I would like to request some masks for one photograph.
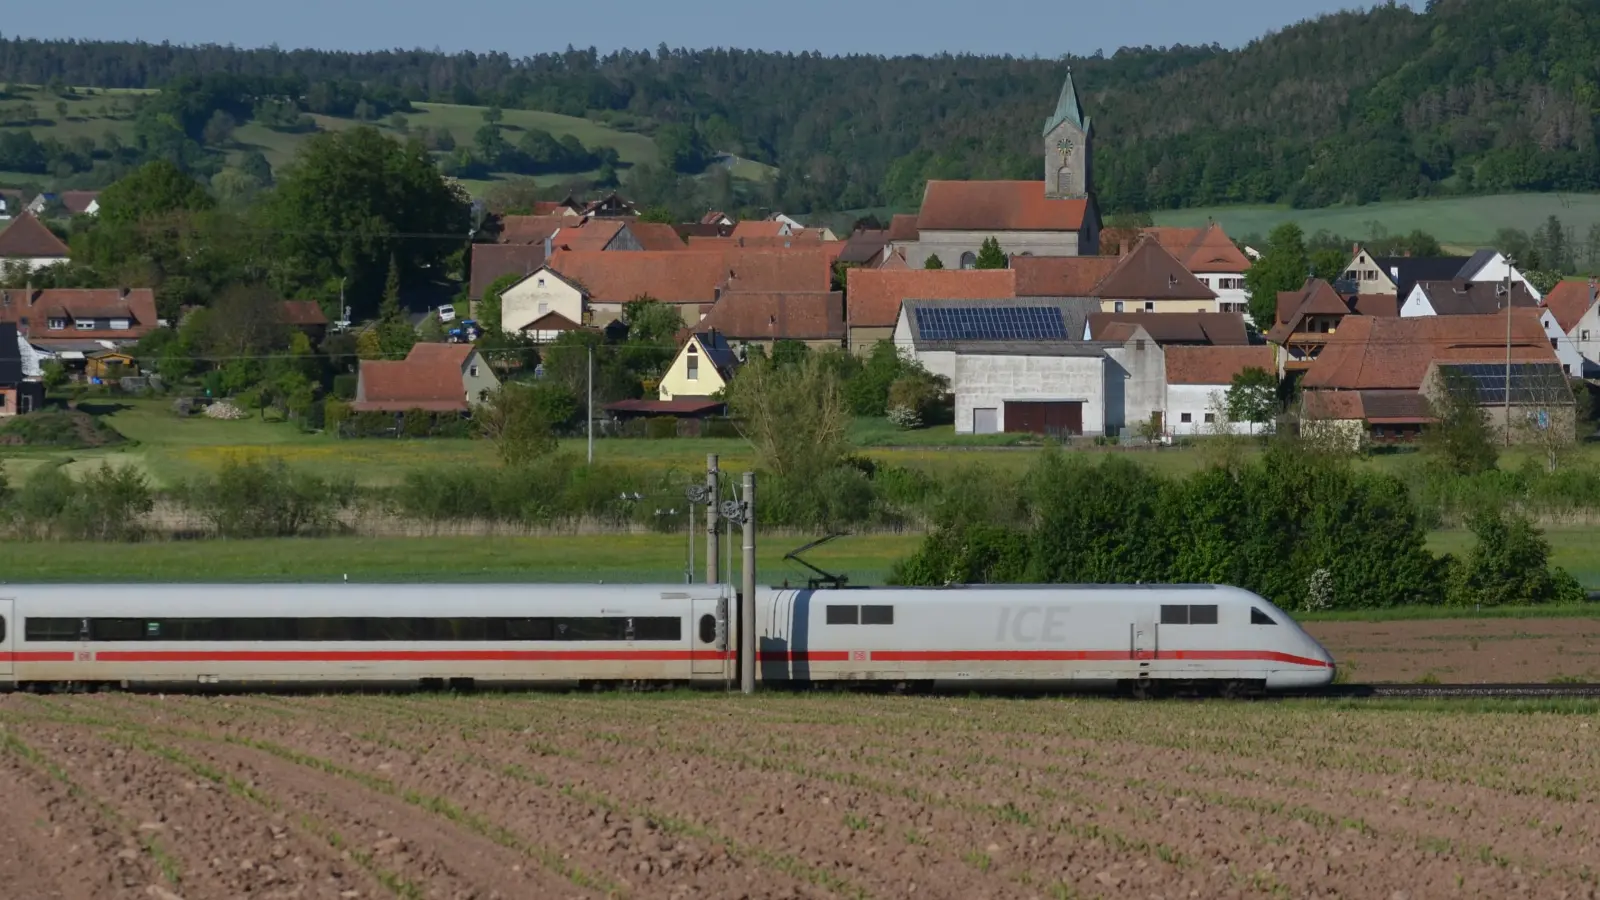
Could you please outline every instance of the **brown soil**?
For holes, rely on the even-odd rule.
[[[1304,627],[1331,652],[1344,674],[1343,679],[1355,683],[1409,682],[1474,683],[1545,683],[1561,681],[1600,682],[1600,618],[1567,619],[1450,619],[1382,622],[1310,622]]]
[[[1332,707],[1323,702],[1140,704],[1099,700],[677,695],[656,696],[521,695],[168,698],[132,695],[0,699],[0,879],[6,896],[78,898],[265,897],[341,898],[887,898],[1596,896],[1600,807],[1590,802],[1600,784],[1594,716]]]

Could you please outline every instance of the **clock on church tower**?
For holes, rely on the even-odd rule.
[[[1059,152],[1064,156],[1070,156],[1074,148],[1074,144],[1071,140],[1065,139],[1061,139],[1056,145]]]

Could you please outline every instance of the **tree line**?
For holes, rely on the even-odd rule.
[[[161,87],[193,72],[229,72],[256,79],[302,79],[308,85],[359,86],[367,103],[433,100],[678,125],[712,148],[781,167],[774,201],[786,209],[820,211],[916,203],[927,178],[1040,178],[1039,122],[1052,105],[1069,63],[1096,128],[1098,189],[1103,209],[1127,211],[1254,201],[1316,206],[1455,193],[1600,189],[1600,159],[1593,112],[1600,62],[1591,50],[1600,36],[1600,21],[1582,0],[1433,0],[1420,12],[1398,4],[1321,16],[1260,38],[1237,50],[1190,46],[1125,48],[1084,58],[1051,60],[947,55],[897,58],[662,48],[601,54],[590,48],[532,56],[414,51],[346,53],[13,38],[0,41],[0,81],[40,84],[51,78],[104,87]]]

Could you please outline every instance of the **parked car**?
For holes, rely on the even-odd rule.
[[[443,305],[438,308],[438,316],[441,323],[453,321],[456,317],[456,312],[453,305]]]

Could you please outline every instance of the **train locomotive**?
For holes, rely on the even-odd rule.
[[[293,687],[406,686],[426,688],[661,685],[725,686],[738,680],[739,594],[723,585],[269,584],[19,585],[0,585],[0,688],[46,690],[221,688],[269,690]],[[886,687],[904,689],[1131,691],[1143,695],[1181,688],[1246,693],[1301,691],[1329,685],[1336,671],[1333,657],[1284,612],[1248,590],[1214,585],[1010,585],[930,588],[761,588],[755,599],[756,673],[764,687]]]

